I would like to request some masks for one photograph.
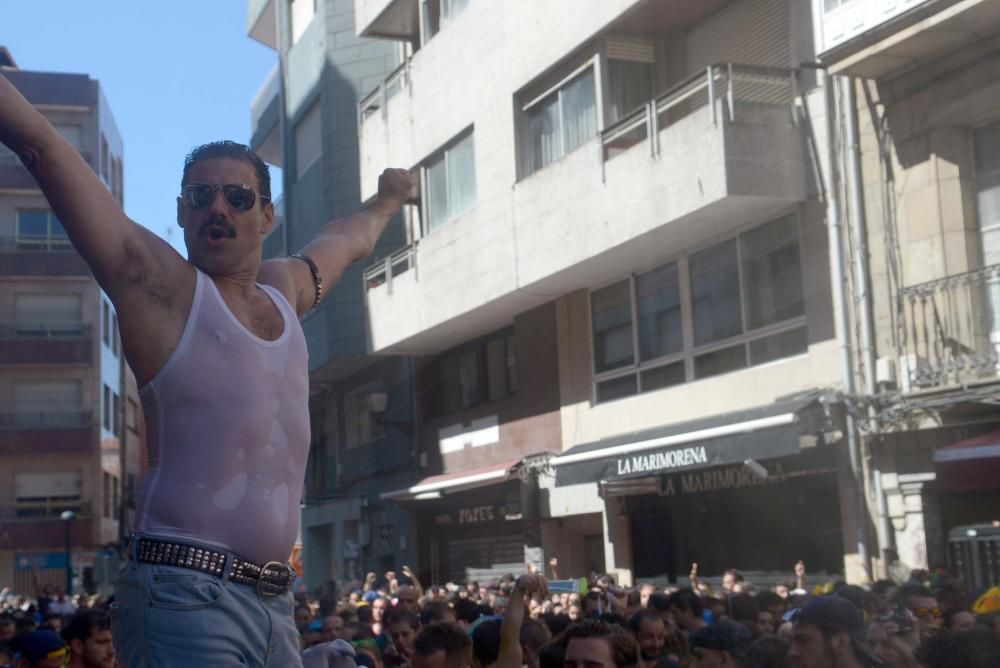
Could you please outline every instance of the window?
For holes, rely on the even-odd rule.
[[[101,139],[101,174],[106,184],[111,185],[110,172],[110,155],[109,146],[106,138],[102,132]]]
[[[315,15],[317,7],[317,0],[291,0],[291,17],[292,39],[293,44],[299,40],[313,19]]]
[[[16,381],[14,385],[14,408],[18,424],[26,426],[65,426],[78,425],[82,420],[81,407],[82,397],[80,381]]]
[[[710,247],[590,293],[596,403],[608,401],[716,375],[806,352],[808,345],[797,217],[792,215],[771,222]],[[691,342],[685,342],[685,304],[690,314]],[[682,289],[681,277],[687,273],[689,286]]]
[[[82,477],[80,471],[32,471],[14,473],[14,494],[17,505],[16,516],[20,518],[31,517],[58,517],[65,510],[81,511]]]
[[[121,497],[120,482],[119,478],[116,476],[112,476],[112,518],[119,518]]]
[[[81,296],[77,294],[17,294],[15,298],[15,314],[16,332],[18,336],[41,336],[52,337],[65,336],[69,337],[81,335],[84,331],[82,316]]]
[[[112,495],[111,490],[112,486],[111,477],[109,473],[105,471],[102,475],[103,483],[103,493],[102,497],[103,501],[103,517],[107,518],[111,518],[111,507]]]
[[[106,431],[111,431],[111,409],[112,405],[111,392],[110,388],[105,384],[103,387],[103,426]]]
[[[106,301],[102,301],[102,336],[104,345],[110,346],[110,306]]]
[[[824,0],[824,11],[828,13],[853,2],[855,0]]]
[[[618,59],[609,57],[607,61],[608,68],[606,88],[608,100],[606,125],[613,125],[637,108],[649,102],[653,97],[653,62]]]
[[[561,85],[542,99],[531,103],[524,108],[523,129],[524,135],[522,172],[524,176],[529,175],[564,156],[595,137],[598,129],[594,68],[588,65],[585,70]]]
[[[425,199],[425,212],[424,217],[427,222],[426,233],[429,233],[473,206],[476,201],[476,180],[473,135],[471,130],[447,147],[430,158],[425,165],[427,195]]]
[[[384,436],[384,431],[382,423],[376,420],[370,409],[369,400],[369,391],[366,386],[344,394],[345,430],[345,447],[349,449],[363,445]]]
[[[82,128],[78,125],[57,124],[53,125],[60,135],[78,151],[82,151]]]
[[[112,426],[111,430],[116,437],[121,437],[121,401],[120,396],[116,393],[112,393],[112,404],[113,408],[112,419]]]
[[[322,154],[321,106],[318,100],[306,111],[298,122],[295,128],[296,160],[296,178],[301,178],[311,166],[318,162]],[[304,0],[296,0],[300,2]]]
[[[495,335],[445,354],[431,361],[420,373],[422,408],[425,415],[432,419],[457,413],[488,401],[493,401],[512,396],[518,389],[513,333],[507,332]]]
[[[1000,263],[1000,122],[977,130],[974,134],[974,146],[976,173],[977,212],[982,248],[984,267]]]
[[[17,221],[16,242],[18,250],[40,250],[67,249],[71,247],[67,233],[55,215],[50,210],[33,209],[29,210],[18,210],[16,214]]]
[[[126,425],[129,430],[137,434],[139,430],[139,413],[140,409],[138,403],[132,399],[127,399],[126,421]]]
[[[421,0],[424,24],[423,25],[423,39],[424,43],[453,21],[469,5],[469,0]]]
[[[112,314],[111,343],[112,351],[116,358],[119,354],[119,336],[117,316],[114,312]]]

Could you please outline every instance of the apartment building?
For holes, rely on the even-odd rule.
[[[883,553],[908,565],[947,565],[976,587],[1000,582],[1000,566],[995,557],[1000,535],[994,524],[1000,515],[1000,448],[998,316],[1000,301],[1000,92],[995,73],[1000,70],[1000,4],[981,0],[828,0],[815,3],[817,52],[829,72],[852,80],[852,90],[843,90],[842,105],[858,117],[853,130],[845,123],[843,145],[858,145],[858,154],[844,154],[848,205],[859,224],[858,238],[867,240],[870,268],[866,277],[854,280],[858,320],[858,342],[867,394],[876,398],[871,413],[877,416],[869,439],[872,518]]]
[[[413,539],[408,516],[394,504],[380,499],[380,491],[406,485],[417,474],[412,421],[412,361],[404,356],[369,356],[362,282],[365,269],[407,242],[401,219],[391,222],[370,261],[352,266],[332,289],[327,284],[325,302],[303,320],[310,356],[312,440],[302,511],[301,550],[304,581],[310,588],[334,580],[363,579],[367,571],[385,572],[413,560]],[[374,193],[378,174],[370,175],[372,190],[362,199],[358,164],[357,103],[363,93],[378,85],[401,61],[398,45],[357,37],[353,3],[342,0],[250,0],[248,7],[248,35],[276,50],[277,62],[251,103],[252,131],[251,145],[267,163],[281,167],[283,198],[278,204],[284,219],[265,241],[265,257],[285,256],[302,248],[325,223],[357,211]]]
[[[864,576],[859,468],[848,445],[844,352],[850,330],[839,321],[824,182],[828,171],[827,114],[815,67],[815,16],[812,4],[787,0],[486,2],[479,0],[355,0],[357,33],[409,45],[408,57],[359,105],[362,199],[373,195],[373,176],[386,163],[420,169],[422,197],[406,214],[411,236],[365,281],[372,353],[415,356],[421,482],[382,494],[407,510],[417,525],[421,573],[438,582],[557,557],[566,576],[606,570],[626,582],[683,578],[693,562],[709,577],[734,566],[775,578],[803,558],[812,572]]]
[[[29,174],[12,153],[0,147],[0,432],[0,586],[31,595],[39,583],[65,587],[68,548],[76,584],[92,591],[110,582],[109,562],[134,512],[133,492],[145,460],[136,383],[124,363],[115,312]],[[99,83],[86,75],[29,71],[18,68],[11,54],[0,46],[0,71],[79,151],[119,202],[123,202],[123,142]]]

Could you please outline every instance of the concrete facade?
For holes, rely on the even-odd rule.
[[[34,594],[33,572],[40,582],[65,587],[65,523],[58,518],[65,509],[76,513],[69,530],[77,588],[107,590],[113,576],[110,566],[135,510],[134,490],[146,463],[136,382],[124,362],[113,308],[80,256],[73,249],[32,177],[9,151],[0,148],[0,328],[4,348],[0,361],[0,455],[3,462],[0,488],[0,583],[16,592]],[[119,202],[123,203],[123,143],[99,84],[85,75],[34,72],[8,67],[1,72],[72,142]]]

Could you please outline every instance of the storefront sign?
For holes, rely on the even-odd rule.
[[[617,471],[619,476],[623,476],[636,473],[647,473],[706,464],[708,460],[705,446],[698,446],[644,455],[639,455],[617,459]]]
[[[788,473],[779,461],[767,466],[768,475],[765,479],[756,475],[747,467],[742,465],[723,467],[707,470],[696,471],[664,477],[661,483],[661,495],[670,496],[750,487],[785,482],[789,477],[811,475],[836,474],[836,468],[825,468],[793,471]]]
[[[475,524],[485,522],[490,522],[496,519],[497,512],[493,505],[486,505],[467,508],[459,509],[458,514],[458,524]]]

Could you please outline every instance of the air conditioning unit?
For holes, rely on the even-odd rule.
[[[910,393],[933,385],[931,378],[931,369],[926,359],[916,354],[911,353],[900,356],[899,361],[899,385],[902,393]]]
[[[887,358],[883,357],[876,360],[876,382],[880,387],[888,389],[894,389],[898,387],[896,360],[892,358]]]

